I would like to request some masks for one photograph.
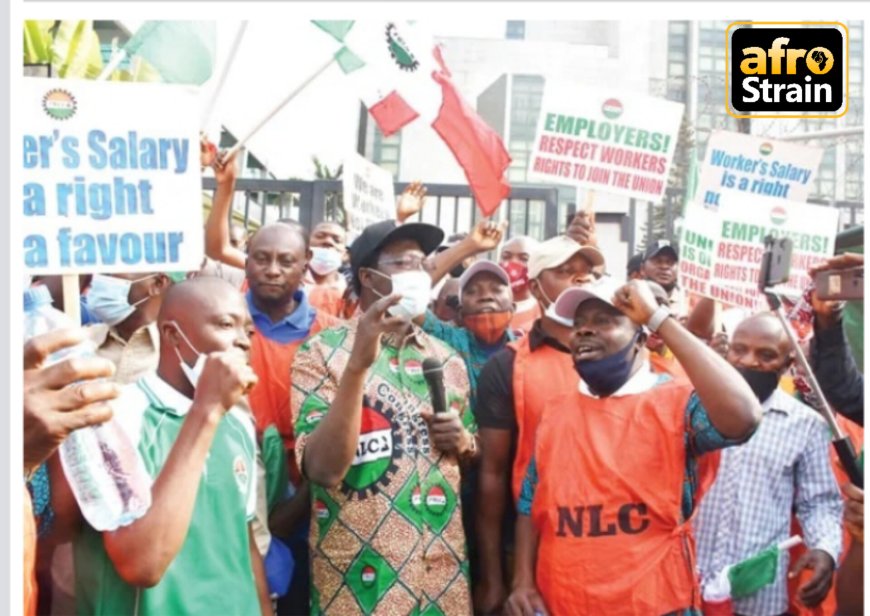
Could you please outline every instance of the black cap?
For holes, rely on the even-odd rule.
[[[638,253],[633,256],[628,260],[627,267],[627,275],[630,276],[634,273],[640,272],[644,257],[643,253]]]
[[[398,226],[394,220],[385,220],[367,226],[355,240],[350,247],[351,265],[354,277],[357,277],[360,267],[372,267],[371,259],[384,246],[395,241],[408,239],[418,242],[423,252],[427,255],[434,251],[444,239],[444,233],[441,228],[425,223],[407,223]]]
[[[655,240],[647,249],[644,254],[643,259],[645,261],[663,252],[671,253],[675,260],[679,260],[678,245],[667,240]]]

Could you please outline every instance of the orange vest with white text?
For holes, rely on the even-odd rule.
[[[518,498],[527,467],[533,451],[535,439],[535,433],[543,406],[549,398],[557,392],[564,392],[566,396],[577,390],[579,376],[575,370],[570,354],[558,350],[547,344],[543,344],[532,352],[529,337],[526,336],[508,344],[515,352],[512,385],[515,416],[518,430],[516,451],[514,459],[512,475],[512,485],[514,500]]]
[[[680,520],[686,462],[685,411],[692,389],[691,384],[669,381],[646,392],[622,397],[597,399],[575,391],[569,396],[555,396],[549,400],[536,431],[535,457],[539,480],[533,501],[532,521],[539,534],[536,581],[549,613],[560,615],[657,616],[700,605],[693,536],[689,522]]]
[[[800,588],[808,582],[812,576],[812,570],[803,569],[799,575],[788,580],[790,611],[794,616],[836,616],[837,612],[836,586],[837,572],[834,573],[834,581],[830,591],[821,604],[813,608],[809,608],[802,604],[797,596]],[[856,451],[860,451],[864,443],[862,427],[848,419],[838,413],[836,417],[836,421],[843,432],[851,441]],[[830,457],[833,471],[838,485],[842,485],[848,481],[848,476],[840,464],[836,451],[831,444],[830,449]],[[790,550],[790,567],[794,566],[807,549],[806,544],[800,544]],[[843,524],[843,546],[840,558],[841,562],[847,553],[853,540],[850,533]],[[800,525],[795,515],[792,516],[791,534],[803,535]]]
[[[290,407],[291,367],[297,350],[306,339],[285,343],[276,342],[258,333],[252,337],[250,356],[251,365],[259,380],[249,394],[249,401],[258,433],[262,433],[267,427],[274,424],[280,433],[286,450],[292,452],[295,445],[295,438]],[[327,315],[317,312],[309,332],[309,336],[337,324],[337,320]],[[295,456],[290,455],[290,477],[294,485],[298,485],[301,476],[295,462]]]

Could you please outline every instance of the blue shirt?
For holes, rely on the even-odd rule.
[[[283,344],[303,340],[308,336],[316,315],[316,310],[310,306],[307,296],[301,288],[294,294],[293,298],[297,303],[297,307],[293,312],[276,322],[272,322],[269,316],[255,307],[251,291],[246,292],[246,298],[249,310],[258,332],[270,340]]]

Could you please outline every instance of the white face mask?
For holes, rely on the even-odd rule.
[[[177,347],[174,349],[179,360],[182,371],[188,380],[195,389],[204,368],[207,356],[201,353],[192,345],[187,337],[181,329],[177,322],[173,321],[171,323],[175,326],[178,332],[185,342],[197,355],[197,359],[192,367],[187,364],[182,357]]]
[[[122,322],[133,314],[137,306],[147,301],[150,297],[146,297],[133,304],[129,304],[129,293],[133,284],[155,276],[154,274],[132,281],[107,275],[95,274],[92,279],[90,288],[86,297],[86,303],[89,312],[93,313],[96,318],[107,325],[112,326]]]
[[[536,278],[540,292],[548,304],[544,314],[545,317],[555,322],[556,323],[569,328],[573,328],[573,320],[559,316],[555,311],[555,305],[544,290],[540,280]]]
[[[312,257],[309,262],[309,266],[314,273],[321,276],[329,274],[337,270],[342,265],[342,256],[336,249],[321,247],[311,247]]]
[[[432,280],[429,274],[422,270],[407,271],[388,276],[376,270],[370,270],[382,276],[390,279],[392,283],[392,294],[400,294],[402,298],[398,304],[391,306],[388,310],[389,314],[411,320],[425,313],[429,304],[431,292]],[[377,295],[382,296],[373,289]]]

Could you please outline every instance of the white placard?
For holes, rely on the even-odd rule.
[[[377,166],[358,154],[354,153],[346,157],[343,169],[344,208],[347,215],[348,230],[349,234],[359,234],[366,226],[382,220],[395,219],[396,207],[393,180],[391,173]]]
[[[664,194],[677,140],[684,105],[642,94],[608,88],[546,83],[535,140],[530,155],[528,175],[530,181],[569,184],[658,203]]]
[[[25,78],[22,93],[23,156],[21,160],[23,197],[22,222],[24,268],[32,274],[117,273],[197,270],[202,263],[204,238],[198,128],[199,108],[196,91],[186,86]]]

